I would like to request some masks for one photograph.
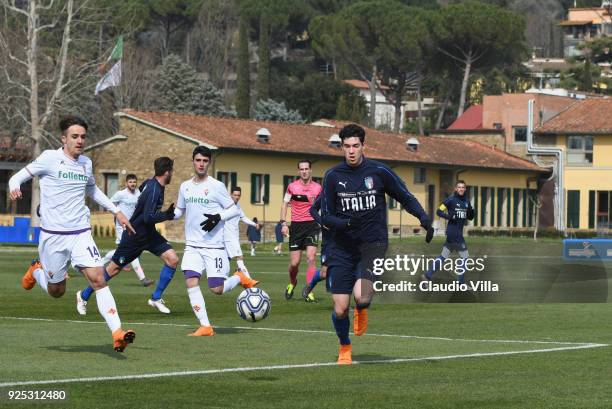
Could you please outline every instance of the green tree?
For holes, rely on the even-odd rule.
[[[352,109],[353,99],[355,98],[362,102],[365,110],[365,102],[354,88],[321,73],[309,73],[302,76],[280,76],[275,77],[277,82],[284,84],[283,87],[276,87],[272,93],[273,99],[280,101],[284,101],[290,109],[298,110],[303,115],[305,119],[312,122],[324,118],[332,118],[337,117],[338,100],[343,96],[349,105],[348,112]]]
[[[259,59],[258,66],[257,95],[257,99],[268,99],[270,91],[270,51],[271,43],[275,32],[285,40],[288,35],[287,28],[292,17],[303,15],[306,12],[307,8],[304,2],[300,0],[238,0],[241,16],[249,20],[258,33],[259,39],[258,55]]]
[[[300,113],[296,110],[291,110],[286,107],[284,102],[278,102],[271,99],[266,100],[261,100],[257,101],[254,115],[257,120],[275,121],[279,122],[298,123],[305,123]]]
[[[376,92],[381,54],[380,44],[384,41],[377,34],[378,27],[372,13],[377,13],[377,2],[361,2],[349,6],[334,15],[320,16],[313,19],[308,27],[312,37],[312,46],[317,53],[335,66],[340,61],[348,67],[360,79],[368,83],[370,94],[370,105],[369,118],[370,126],[375,127],[376,109]]]
[[[106,4],[115,7],[114,22],[122,32],[142,31],[148,28],[157,32],[159,36],[160,55],[163,60],[170,52],[172,36],[181,30],[192,25],[196,19],[204,0],[101,0]]]
[[[265,100],[269,99],[270,93],[270,27],[269,20],[266,14],[262,13],[260,17],[260,23],[259,28],[260,30],[258,55],[259,59],[258,66],[257,89],[257,100]]]
[[[584,67],[582,76],[581,81],[581,85],[580,90],[582,91],[591,92],[593,89],[593,75],[591,67],[591,60],[587,57],[584,63]]]
[[[199,79],[195,70],[190,66],[182,61],[178,56],[171,54],[165,59],[157,76],[153,90],[153,99],[152,108],[165,111],[215,116],[229,116],[233,113],[228,111],[223,104],[223,95],[210,81]]]
[[[237,80],[236,103],[236,109],[238,117],[243,118],[250,118],[250,57],[248,45],[249,29],[248,23],[246,17],[241,16],[239,26],[239,44],[238,57]]]
[[[467,91],[471,76],[474,70],[507,64],[517,61],[525,52],[524,37],[525,25],[523,17],[511,11],[492,5],[473,0],[450,5],[441,9],[437,16],[436,23],[434,27],[435,38],[438,43],[438,50],[448,58],[453,60],[457,63],[461,64],[463,77],[462,78],[457,116],[462,115],[466,103]]]

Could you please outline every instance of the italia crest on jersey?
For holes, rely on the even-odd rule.
[[[374,185],[374,183],[372,177],[366,177],[364,180],[364,184],[367,189],[369,190],[373,189]]]

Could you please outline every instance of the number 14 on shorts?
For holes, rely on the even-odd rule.
[[[100,254],[96,246],[90,246],[92,247],[87,247],[87,249],[89,253],[92,258],[100,258]]]

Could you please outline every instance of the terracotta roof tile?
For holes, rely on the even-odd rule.
[[[571,105],[566,109],[548,121],[542,126],[535,129],[533,133],[548,134],[574,134],[578,133],[601,134],[612,134],[612,99],[601,98],[588,99],[580,100]]]
[[[472,105],[458,118],[446,129],[453,130],[467,130],[482,129],[483,119],[483,105]]]
[[[363,89],[368,90],[369,86],[367,82],[362,80],[352,79],[348,79],[350,80],[344,80],[343,82],[355,88]],[[379,88],[387,90],[390,88],[388,86],[379,84]]]
[[[224,149],[263,151],[274,153],[287,153],[338,157],[342,157],[342,150],[329,145],[329,138],[349,122],[330,120],[317,121],[331,126],[298,125],[274,122],[212,117],[164,112],[145,112],[126,109],[117,115],[148,122],[193,139]],[[531,162],[476,142],[437,137],[418,137],[419,145],[416,151],[409,151],[405,145],[408,135],[383,132],[366,127],[366,155],[370,158],[378,160],[416,164],[435,165],[445,167],[469,167],[537,171],[546,171]],[[271,134],[268,143],[257,142],[256,132],[262,128],[268,129]]]

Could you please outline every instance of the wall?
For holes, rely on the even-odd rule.
[[[593,143],[593,166],[568,166],[567,163],[564,169],[565,189],[566,195],[568,190],[576,190],[580,191],[580,214],[579,229],[588,229],[589,201],[589,191],[593,190],[612,191],[612,135],[595,135]],[[566,135],[559,135],[557,138],[557,146],[565,150],[566,146]]]

